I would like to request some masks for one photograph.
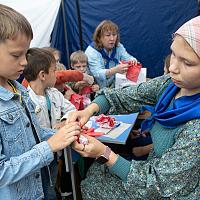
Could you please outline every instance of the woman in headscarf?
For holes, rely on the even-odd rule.
[[[114,86],[115,78],[115,74],[118,73],[122,74],[126,72],[128,68],[128,64],[122,64],[121,61],[132,61],[136,62],[137,60],[127,52],[123,45],[120,43],[120,39],[118,27],[116,24],[109,20],[104,20],[97,26],[95,31],[93,35],[93,41],[87,48],[85,52],[88,58],[88,66],[90,70],[96,81],[100,87],[101,88],[105,87],[109,87],[113,88]]]
[[[128,87],[118,90],[104,90],[99,95],[84,111],[74,113],[71,117],[69,121],[73,121],[77,119],[83,124],[94,114],[105,113],[109,110],[112,113],[125,113],[138,112],[144,105],[153,115],[143,122],[141,127],[142,131],[148,130],[151,135],[153,143],[153,148],[147,161],[128,161],[116,154],[103,144],[94,138],[89,137],[85,134],[89,141],[88,145],[74,144],[75,149],[80,152],[83,156],[96,158],[97,162],[106,164],[104,172],[98,163],[93,164],[88,173],[87,177],[82,183],[82,189],[83,199],[121,199],[126,200],[130,199],[135,200],[139,199],[146,200],[168,199],[183,200],[195,200],[200,198],[200,17],[196,17],[187,22],[174,33],[171,49],[172,53],[170,62],[169,75],[165,75],[135,86]]]

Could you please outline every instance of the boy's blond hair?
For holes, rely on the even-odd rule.
[[[61,63],[56,63],[56,71],[61,71],[66,70],[65,66]]]
[[[74,52],[73,52],[70,57],[71,66],[73,67],[73,66],[79,62],[82,63],[88,63],[88,59],[87,56],[83,51],[79,50]]]
[[[33,38],[33,34],[32,29],[30,24],[24,16],[13,9],[7,6],[0,4],[0,42],[4,42],[7,39],[15,39],[18,35],[19,34],[25,35],[27,38],[31,39]]]
[[[60,53],[61,55],[60,51],[55,48],[49,47],[43,47],[42,49],[49,51],[51,54],[55,56],[55,54],[59,54],[58,55],[60,59]],[[59,71],[66,70],[65,66],[61,63],[59,62],[57,62],[56,65],[56,71]]]
[[[55,53],[59,55],[60,58],[60,51],[58,49],[51,47],[44,47],[41,49],[44,49],[50,52],[54,55]]]

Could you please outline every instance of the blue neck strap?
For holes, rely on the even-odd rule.
[[[190,96],[183,96],[177,99],[173,100],[175,96],[180,89],[173,83],[171,83],[167,88],[160,98],[158,102],[155,107],[151,106],[146,106],[145,109],[151,112],[152,116],[144,121],[141,126],[142,131],[146,130],[150,130],[154,124],[155,120],[156,121],[162,125],[167,128],[174,128],[193,119],[195,119],[200,118],[200,93]]]
[[[100,54],[101,52],[101,54],[104,60],[105,58],[106,62],[105,67],[107,69],[109,69],[109,65],[110,61],[112,61],[116,64],[115,65],[119,64],[119,61],[115,58],[116,52],[116,47],[113,48],[112,51],[110,58],[103,48],[99,50],[98,50],[94,47],[94,43],[93,41],[90,45],[91,47],[96,49]]]

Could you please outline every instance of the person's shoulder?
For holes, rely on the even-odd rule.
[[[46,94],[50,97],[51,101],[57,103],[63,101],[64,97],[62,93],[57,89],[52,87],[53,88],[48,88],[45,90]]]
[[[124,45],[123,44],[119,42],[117,46],[118,47],[124,47]]]
[[[117,46],[115,47],[118,49],[124,49],[125,48],[123,44],[119,42]]]
[[[186,127],[190,127],[193,131],[193,133],[197,133],[200,138],[200,120],[198,117],[197,119],[193,119],[189,121],[185,124]]]
[[[139,84],[141,88],[145,88],[149,90],[153,90],[152,89],[156,92],[157,99],[159,99],[162,94],[166,89],[171,82],[172,82],[170,76],[168,75],[164,75],[162,76],[156,77],[149,80],[145,82]]]
[[[200,119],[196,118],[198,119],[193,119],[186,122],[187,123],[182,124],[179,130],[179,131],[176,136],[177,138],[182,137],[187,138],[189,137],[193,139],[191,140],[196,140],[198,143],[200,140]]]
[[[116,45],[116,50],[120,55],[122,53],[123,55],[125,51],[126,53],[126,49],[122,43],[118,43],[117,47]]]
[[[51,87],[52,88],[48,88],[45,90],[47,94],[48,93],[51,94],[49,93],[57,95],[58,94],[62,94],[57,88]]]
[[[85,51],[85,54],[88,56],[92,56],[100,54],[96,49],[89,45]]]

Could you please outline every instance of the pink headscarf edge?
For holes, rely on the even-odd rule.
[[[179,28],[174,34],[174,37],[177,34],[183,37],[193,49],[200,58],[200,16],[196,16],[198,17],[192,18],[192,19],[188,21]]]

